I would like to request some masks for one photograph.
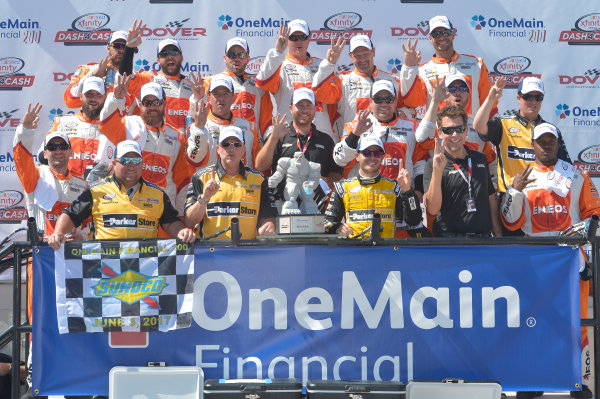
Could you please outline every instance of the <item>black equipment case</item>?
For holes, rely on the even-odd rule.
[[[223,379],[209,379],[205,380],[204,389],[204,399],[301,399],[302,391],[302,383],[297,379],[274,378],[276,379],[231,379],[227,380]]]
[[[359,381],[337,380],[309,380],[307,383],[307,399],[404,399],[405,395],[405,385],[399,382],[389,381]]]

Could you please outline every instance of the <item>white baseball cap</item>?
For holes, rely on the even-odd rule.
[[[518,91],[523,94],[526,94],[530,92],[537,91],[545,95],[544,88],[544,84],[539,78],[535,77],[527,77],[520,82],[518,87]]]
[[[364,150],[374,145],[379,147],[383,150],[385,150],[384,147],[383,143],[380,138],[379,138],[372,134],[365,134],[360,137],[357,147],[357,150],[355,151],[359,152]]]
[[[370,50],[374,49],[373,48],[373,44],[371,40],[367,35],[359,34],[360,35],[353,36],[350,41],[350,52],[353,52],[356,48],[361,47],[365,47]]]
[[[558,132],[557,128],[553,125],[549,123],[541,123],[534,128],[533,137],[531,139],[536,140],[544,134],[549,133],[553,135],[557,138],[558,138]]]
[[[209,92],[211,92],[218,87],[223,86],[221,87],[226,87],[229,91],[234,92],[233,83],[230,77],[225,75],[217,75],[211,79],[209,87]]]
[[[248,52],[249,52],[249,46],[246,40],[242,38],[238,37],[234,37],[234,38],[228,40],[226,44],[226,50],[224,51],[229,52],[230,48],[237,45],[243,48]]]
[[[224,127],[220,130],[219,137],[219,144],[220,144],[226,139],[232,137],[237,138],[240,142],[244,143],[244,138],[242,130],[239,127],[231,125],[229,125]]]
[[[296,104],[302,100],[308,100],[314,105],[316,105],[316,100],[314,90],[304,87],[296,89],[293,93],[292,100],[292,104]]]
[[[119,158],[130,152],[134,152],[138,154],[140,156],[142,156],[142,152],[140,148],[140,146],[136,141],[130,140],[125,140],[120,142],[117,146],[116,151],[116,158]]]
[[[379,80],[374,83],[373,84],[371,88],[371,97],[372,97],[379,92],[383,90],[389,91],[392,95],[396,96],[396,91],[393,85],[390,81],[386,80]]]
[[[146,96],[151,95],[155,96],[156,97],[161,100],[164,100],[164,91],[160,84],[153,82],[149,82],[142,86],[140,93],[140,100],[143,100]]]
[[[67,135],[63,133],[58,131],[54,131],[54,132],[48,134],[45,138],[44,143],[44,148],[52,139],[57,138],[57,137],[61,139],[70,146],[70,141]]]
[[[441,27],[447,29],[452,29],[452,26],[449,20],[446,16],[436,16],[432,18],[431,18],[429,22],[429,30],[430,34],[437,28]]]
[[[81,93],[85,93],[89,91],[93,90],[101,94],[105,94],[105,84],[103,79],[99,77],[93,76],[88,76],[83,82]]]
[[[307,22],[303,20],[299,19],[295,19],[291,21],[290,21],[288,25],[289,31],[291,35],[295,32],[301,32],[307,35],[310,35],[310,31]]]
[[[158,53],[159,53],[167,46],[171,45],[177,47],[181,52],[181,48],[179,44],[176,40],[172,39],[165,39],[161,41],[160,41],[158,45]]]
[[[445,78],[445,85],[447,88],[451,84],[456,81],[462,81],[468,88],[468,84],[465,78],[461,75],[454,74],[456,75],[450,75]]]
[[[127,32],[122,30],[118,31],[115,31],[111,34],[109,42],[109,44],[111,44],[118,40],[122,40],[127,41]]]

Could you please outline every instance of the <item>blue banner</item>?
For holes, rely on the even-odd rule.
[[[329,247],[325,246],[263,246],[257,247],[223,248],[196,247],[195,252],[195,278],[192,328],[173,331],[146,333],[139,342],[123,342],[107,333],[58,333],[54,272],[54,252],[48,247],[39,247],[34,256],[33,386],[43,395],[107,394],[109,370],[115,366],[143,366],[149,361],[165,361],[170,365],[197,365],[203,368],[206,378],[253,378],[346,379],[393,380],[405,382],[412,379],[440,380],[448,377],[499,381],[505,390],[573,390],[581,381],[578,252],[568,247],[538,246]]]

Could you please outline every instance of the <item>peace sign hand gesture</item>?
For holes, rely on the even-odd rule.
[[[409,191],[411,188],[411,178],[409,173],[407,169],[404,168],[404,161],[403,159],[399,159],[399,170],[397,178],[397,182],[403,192]]]

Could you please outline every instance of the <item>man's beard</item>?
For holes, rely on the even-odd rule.
[[[103,107],[103,104],[95,109],[92,110],[87,104],[83,103],[82,104],[82,112],[88,119],[92,119],[93,120],[98,119],[101,111]]]

